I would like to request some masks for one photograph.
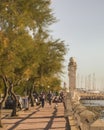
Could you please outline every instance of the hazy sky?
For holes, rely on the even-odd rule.
[[[98,79],[102,81],[104,78],[104,31],[104,0],[52,0],[52,6],[54,15],[59,21],[56,23],[52,25],[51,30],[53,31],[52,34],[55,38],[59,38],[65,41],[65,44],[68,44],[70,49],[66,57],[65,67],[66,66],[65,82],[68,82],[67,75],[67,68],[70,56],[71,57],[75,57],[77,62],[77,73],[84,76],[95,73],[96,78],[98,81]]]

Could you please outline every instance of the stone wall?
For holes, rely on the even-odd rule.
[[[97,118],[97,116],[92,112],[88,110],[87,109],[87,108],[82,105],[81,104],[74,101],[74,103],[72,100],[72,107],[74,115],[74,118],[78,127],[82,130],[90,130],[90,126]]]
[[[104,119],[103,121],[98,118],[98,117],[94,112],[90,111],[84,106],[79,102],[75,100],[73,100],[70,96],[70,95],[69,93],[66,97],[65,101],[66,107],[65,116],[68,116],[70,125],[72,125],[72,126],[71,130],[75,130],[76,127],[76,130],[104,130]],[[74,125],[72,122],[71,124],[72,120],[73,118]],[[101,125],[98,125],[99,124]]]

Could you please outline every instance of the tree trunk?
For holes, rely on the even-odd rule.
[[[17,104],[17,100],[16,96],[13,91],[13,82],[12,84],[9,80],[9,86],[10,84],[9,88],[9,92],[13,99],[13,109],[11,115],[12,116],[17,116],[16,112]]]
[[[0,127],[2,127],[1,116],[2,116],[1,113],[1,107],[2,109],[1,104],[0,102]]]
[[[13,99],[13,109],[11,115],[12,116],[17,116],[16,112],[16,108],[17,107],[16,103],[17,105],[16,100]]]
[[[4,85],[4,94],[2,98],[0,94],[0,127],[2,127],[2,123],[1,119],[2,115],[1,108],[2,110],[2,105],[5,100],[7,96],[8,90],[7,80],[6,76],[0,75],[0,78],[2,78]]]
[[[34,107],[34,100],[32,94],[31,95],[31,107]]]
[[[34,105],[34,101],[33,94],[33,87],[31,87],[29,95],[30,103],[31,103],[31,107],[35,106]]]

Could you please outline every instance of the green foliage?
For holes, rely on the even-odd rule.
[[[18,93],[22,93],[27,85],[27,81],[29,82],[28,86],[30,87],[34,85],[37,82],[40,87],[43,83],[45,88],[49,85],[56,89],[56,88],[59,89],[60,87],[61,80],[60,79],[56,77],[58,73],[62,72],[64,57],[65,53],[66,55],[66,50],[64,42],[59,39],[57,40],[53,40],[50,36],[47,30],[48,30],[48,26],[55,22],[56,20],[52,13],[52,9],[50,8],[50,4],[51,4],[50,0],[15,0],[17,1],[11,0],[2,0],[4,1],[0,1],[0,75],[6,75],[6,76],[13,84],[16,92]],[[32,77],[33,81],[30,81]],[[53,80],[51,79],[56,78]]]
[[[11,29],[17,34],[19,29],[22,30],[27,27],[28,27],[36,33],[36,30],[40,28],[41,27],[46,27],[48,25],[52,24],[55,20],[51,12],[52,12],[51,8],[49,7],[50,5],[50,0],[40,0],[42,1],[36,0],[30,0],[28,1],[24,0],[8,1],[3,0],[5,1],[0,2],[0,25],[3,30],[10,31]]]

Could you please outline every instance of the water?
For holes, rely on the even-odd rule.
[[[85,106],[96,106],[94,107],[99,106],[104,106],[104,100],[80,100],[81,103]],[[104,111],[103,109],[100,113],[100,118],[103,122],[104,120]]]
[[[81,100],[80,102],[85,106],[104,106],[104,100]]]

